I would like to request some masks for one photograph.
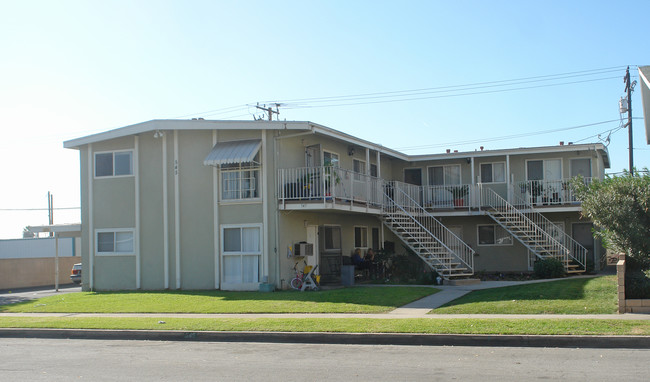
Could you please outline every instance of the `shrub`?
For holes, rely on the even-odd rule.
[[[647,260],[628,257],[626,261],[625,294],[627,299],[645,299],[650,298],[650,271],[648,268]]]
[[[544,279],[549,278],[559,278],[565,276],[565,271],[564,266],[560,260],[553,258],[549,258],[536,261],[534,265],[534,273],[536,277]]]

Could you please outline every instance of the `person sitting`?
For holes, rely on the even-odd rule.
[[[358,247],[354,252],[352,256],[352,262],[355,266],[356,267],[360,269],[363,269],[365,262],[365,261],[361,256],[361,251]]]
[[[367,251],[365,257],[364,255],[364,260],[368,262],[374,262],[375,258],[375,254],[372,248],[369,248]]]

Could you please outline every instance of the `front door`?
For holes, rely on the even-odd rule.
[[[319,262],[319,254],[318,231],[318,226],[314,225],[309,225],[307,228],[307,243],[313,244],[314,248],[313,256],[307,256],[306,259],[308,265],[312,266],[316,266]],[[316,268],[315,274],[320,274],[320,270]]]
[[[319,266],[321,278],[321,283],[328,284],[340,283],[341,279],[342,252],[341,243],[341,230],[340,226],[322,226],[319,230],[318,238],[319,244],[320,259]]]
[[[591,260],[593,263],[591,264],[596,264],[594,249],[594,240],[592,232],[593,227],[593,223],[574,223],[572,226],[572,238],[587,249],[587,261]]]

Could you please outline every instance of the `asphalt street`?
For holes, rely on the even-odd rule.
[[[444,381],[448,380],[481,381],[563,380],[582,381],[647,381],[649,350],[556,348],[485,347],[302,344],[272,343],[208,342],[24,339],[13,338],[0,340],[0,381],[33,380],[61,381],[86,380],[158,381],[162,380],[225,381],[373,381]]]

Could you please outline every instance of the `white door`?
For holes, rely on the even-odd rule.
[[[308,265],[313,266],[317,266],[319,258],[318,237],[318,226],[314,225],[309,225],[307,228],[307,243],[313,244],[314,252],[313,256],[307,256],[306,259]],[[317,274],[320,273],[318,269],[314,272]]]

